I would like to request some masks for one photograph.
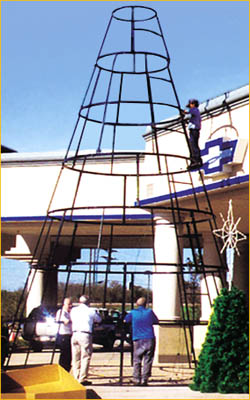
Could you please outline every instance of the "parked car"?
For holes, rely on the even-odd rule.
[[[103,345],[104,348],[109,350],[113,348],[114,344],[117,339],[121,340],[122,338],[130,344],[130,333],[127,325],[123,324],[123,318],[122,313],[118,310],[110,310],[106,308],[102,308],[98,310],[98,311],[102,317],[102,321],[101,324],[94,324],[93,335],[93,343]]]
[[[34,308],[24,322],[22,326],[22,338],[29,342],[31,347],[35,351],[42,351],[43,348],[50,347],[50,348],[54,346],[56,337],[58,330],[58,325],[55,321],[55,317],[57,309],[55,308],[51,308],[41,305],[41,306]]]
[[[31,313],[25,321],[22,327],[22,337],[30,343],[31,348],[35,351],[42,351],[43,348],[50,348],[54,346],[57,347],[56,338],[58,330],[58,323],[55,321],[56,309],[51,308],[49,309],[43,306],[39,306],[31,311]],[[123,324],[123,320],[121,312],[118,310],[113,310],[105,308],[100,308],[98,311],[102,317],[102,322],[99,324],[94,324],[93,333],[93,343],[101,345],[106,349],[110,350],[113,348],[114,344],[117,339],[123,339],[130,343],[130,335],[128,326]]]

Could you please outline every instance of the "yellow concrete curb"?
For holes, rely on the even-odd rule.
[[[86,388],[77,382],[70,374],[57,364],[45,365],[37,367],[28,367],[20,369],[12,370],[2,373],[1,399],[86,399]]]

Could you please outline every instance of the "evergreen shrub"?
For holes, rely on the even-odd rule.
[[[233,286],[231,291],[225,288],[222,289],[219,295],[215,300],[205,340],[203,344],[194,375],[193,382],[189,387],[193,390],[198,390],[202,392],[237,393],[248,393],[249,389],[249,350],[248,311],[246,297],[245,293]]]

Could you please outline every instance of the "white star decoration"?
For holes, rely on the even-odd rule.
[[[238,255],[240,255],[239,251],[237,247],[237,244],[239,241],[247,239],[247,237],[237,229],[237,227],[241,219],[241,217],[239,217],[236,223],[234,223],[234,219],[232,205],[232,200],[230,200],[229,203],[229,207],[228,211],[227,220],[226,221],[221,213],[220,214],[220,215],[223,221],[223,225],[221,229],[214,230],[213,233],[217,236],[222,238],[224,244],[220,252],[221,252],[222,254],[225,249],[225,248],[230,249],[235,249]]]

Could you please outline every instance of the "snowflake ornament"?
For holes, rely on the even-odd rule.
[[[246,235],[245,235],[237,229],[239,223],[241,219],[241,217],[239,217],[235,224],[234,220],[232,204],[232,200],[230,200],[229,203],[229,207],[228,212],[227,219],[226,221],[221,213],[220,214],[220,215],[223,221],[223,225],[221,229],[214,230],[213,233],[217,236],[221,238],[222,238],[224,244],[220,252],[223,253],[223,252],[226,248],[228,249],[232,249],[236,250],[238,257],[240,253],[237,247],[237,244],[239,241],[247,239]]]
[[[226,255],[228,268],[227,279],[229,286],[230,291],[232,287],[233,275],[234,271],[234,251],[236,251],[239,257],[240,253],[237,247],[237,244],[239,241],[247,239],[247,237],[237,229],[239,223],[241,219],[239,217],[235,224],[234,219],[232,205],[232,199],[229,202],[229,206],[228,213],[226,221],[221,213],[220,214],[223,221],[223,225],[221,229],[214,230],[213,233],[218,237],[222,238],[224,244],[220,252],[221,254],[226,248]]]

